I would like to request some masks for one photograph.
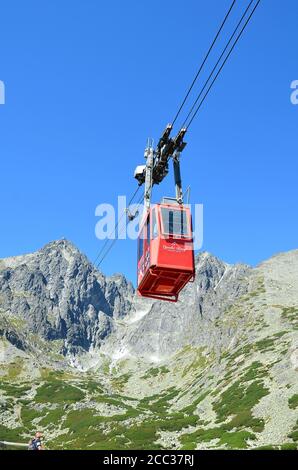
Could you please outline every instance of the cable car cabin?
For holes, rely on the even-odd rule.
[[[192,231],[192,225],[190,209],[176,203],[171,202],[158,204],[149,209],[147,217],[140,230],[138,242],[138,291],[141,296],[176,302],[180,292],[189,281],[193,281],[195,276],[194,257]]]

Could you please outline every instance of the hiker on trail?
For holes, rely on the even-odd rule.
[[[41,432],[36,432],[35,436],[34,438],[30,440],[28,448],[28,450],[45,450],[43,445],[42,442],[43,436]]]

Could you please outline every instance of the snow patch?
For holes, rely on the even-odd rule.
[[[118,350],[114,351],[112,355],[111,356],[111,362],[109,366],[109,371],[112,375],[113,368],[116,367],[117,367],[117,363],[121,360],[130,356],[128,348],[124,346],[121,346]]]
[[[67,262],[69,263],[73,260],[73,256],[72,253],[70,253],[68,249],[64,248],[61,251],[62,255]]]
[[[148,358],[150,362],[156,363],[156,364],[161,362],[165,359],[157,355],[150,355]]]
[[[131,315],[127,317],[124,321],[124,323],[128,325],[131,324],[135,323],[142,319],[144,316],[148,314],[151,309],[151,304],[149,307],[145,309],[141,309],[137,311]]]
[[[214,291],[216,291],[218,287],[228,272],[231,270],[232,266],[227,264],[225,267],[225,268],[224,272],[222,276],[216,285],[215,284]]]

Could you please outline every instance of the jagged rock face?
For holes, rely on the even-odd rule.
[[[75,353],[81,349],[88,350],[90,346],[97,347],[102,341],[113,329],[113,319],[126,314],[130,311],[134,290],[132,285],[122,276],[106,278],[92,266],[90,262],[70,243],[64,240],[47,244],[42,250],[34,254],[3,260],[0,265],[0,311],[24,320],[31,332],[36,333],[47,340],[64,339],[64,353],[68,352]]]
[[[196,280],[184,289],[177,304],[166,302],[154,302],[138,298],[134,292],[133,286],[120,273],[108,278],[95,269],[89,261],[72,244],[65,240],[50,243],[39,251],[33,254],[2,260],[0,267],[0,311],[24,320],[29,330],[47,340],[64,340],[62,352],[74,354],[99,347],[105,342],[105,352],[112,357],[116,349],[126,350],[133,355],[155,360],[169,356],[188,344],[215,347],[219,344],[218,334],[213,325],[217,317],[241,295],[246,292],[251,268],[245,265],[228,265],[208,253],[202,253],[196,257]],[[130,318],[143,310],[146,314],[131,322]]]
[[[130,354],[151,358],[155,360],[164,359],[187,345],[191,345],[214,348],[219,347],[224,340],[228,341],[232,331],[228,332],[225,337],[219,338],[217,329],[215,328],[214,323],[224,310],[234,303],[238,297],[246,293],[248,289],[251,268],[246,265],[229,265],[207,253],[200,253],[196,259],[196,278],[194,283],[187,286],[181,294],[179,302],[175,304],[167,302],[153,302],[149,312],[142,319],[120,333],[116,342],[114,341],[110,348],[110,353],[116,347],[122,337],[122,349],[127,349]]]
[[[196,260],[196,281],[185,288],[178,303],[156,302],[135,295],[133,288],[120,274],[105,279],[68,241],[58,241],[33,254],[0,261],[0,378],[0,428],[12,442],[19,441],[20,437],[28,439],[36,429],[36,419],[47,417],[45,434],[50,437],[49,448],[80,448],[123,448],[123,442],[127,448],[155,448],[178,449],[251,448],[272,445],[276,448],[297,449],[298,365],[297,315],[298,311],[298,250],[280,254],[254,268],[243,265],[228,265],[207,253],[201,253]],[[159,422],[158,430],[152,434],[148,432],[148,423]],[[106,416],[108,425],[102,427]]]

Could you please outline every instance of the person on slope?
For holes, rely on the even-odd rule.
[[[40,432],[36,432],[34,438],[30,440],[28,448],[28,450],[45,450],[43,443],[42,445],[43,434]]]

